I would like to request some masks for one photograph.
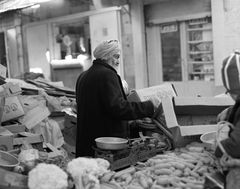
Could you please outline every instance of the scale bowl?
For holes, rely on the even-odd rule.
[[[0,168],[6,169],[7,170],[12,171],[14,167],[18,166],[20,163],[18,159],[16,157],[9,153],[4,151],[0,151]]]
[[[208,132],[201,135],[200,140],[204,143],[207,148],[214,149],[216,146],[216,142],[217,132],[215,131],[211,132]]]
[[[128,147],[128,140],[123,138],[113,137],[100,137],[95,139],[96,145],[98,148],[106,150],[120,150]]]

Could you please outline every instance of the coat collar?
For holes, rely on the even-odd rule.
[[[128,99],[127,98],[124,91],[121,80],[121,78],[118,74],[116,70],[108,64],[107,64],[105,60],[97,59],[96,58],[93,62],[93,65],[101,65],[105,67],[114,71],[117,75],[121,88],[122,93],[124,97],[124,99]]]
[[[113,67],[106,63],[106,61],[101,59],[95,59],[93,62],[94,65],[101,65],[108,68],[112,70],[116,73],[118,72],[113,68]]]

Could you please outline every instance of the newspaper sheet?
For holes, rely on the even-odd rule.
[[[176,95],[175,91],[171,83],[165,83],[160,85],[149,87],[150,88],[145,88],[137,90],[136,91],[141,101],[151,100],[154,104],[155,106],[159,106],[159,105],[162,101],[163,98],[168,97],[175,97]]]

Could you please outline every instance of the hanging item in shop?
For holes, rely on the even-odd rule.
[[[167,33],[179,31],[178,30],[177,24],[169,24],[171,25],[167,25],[161,26],[160,31],[162,33]]]
[[[71,55],[71,47],[70,47],[72,43],[72,42],[71,38],[67,35],[66,34],[63,38],[63,41],[64,45],[68,46],[67,47],[67,51],[66,55]]]

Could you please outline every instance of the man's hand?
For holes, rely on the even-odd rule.
[[[150,99],[150,102],[151,100],[154,106],[155,111],[159,106],[161,103],[161,102],[158,98],[154,97]]]
[[[222,121],[226,121],[228,115],[228,111],[231,109],[229,107],[225,109],[220,113],[218,114],[217,118],[217,122]]]

